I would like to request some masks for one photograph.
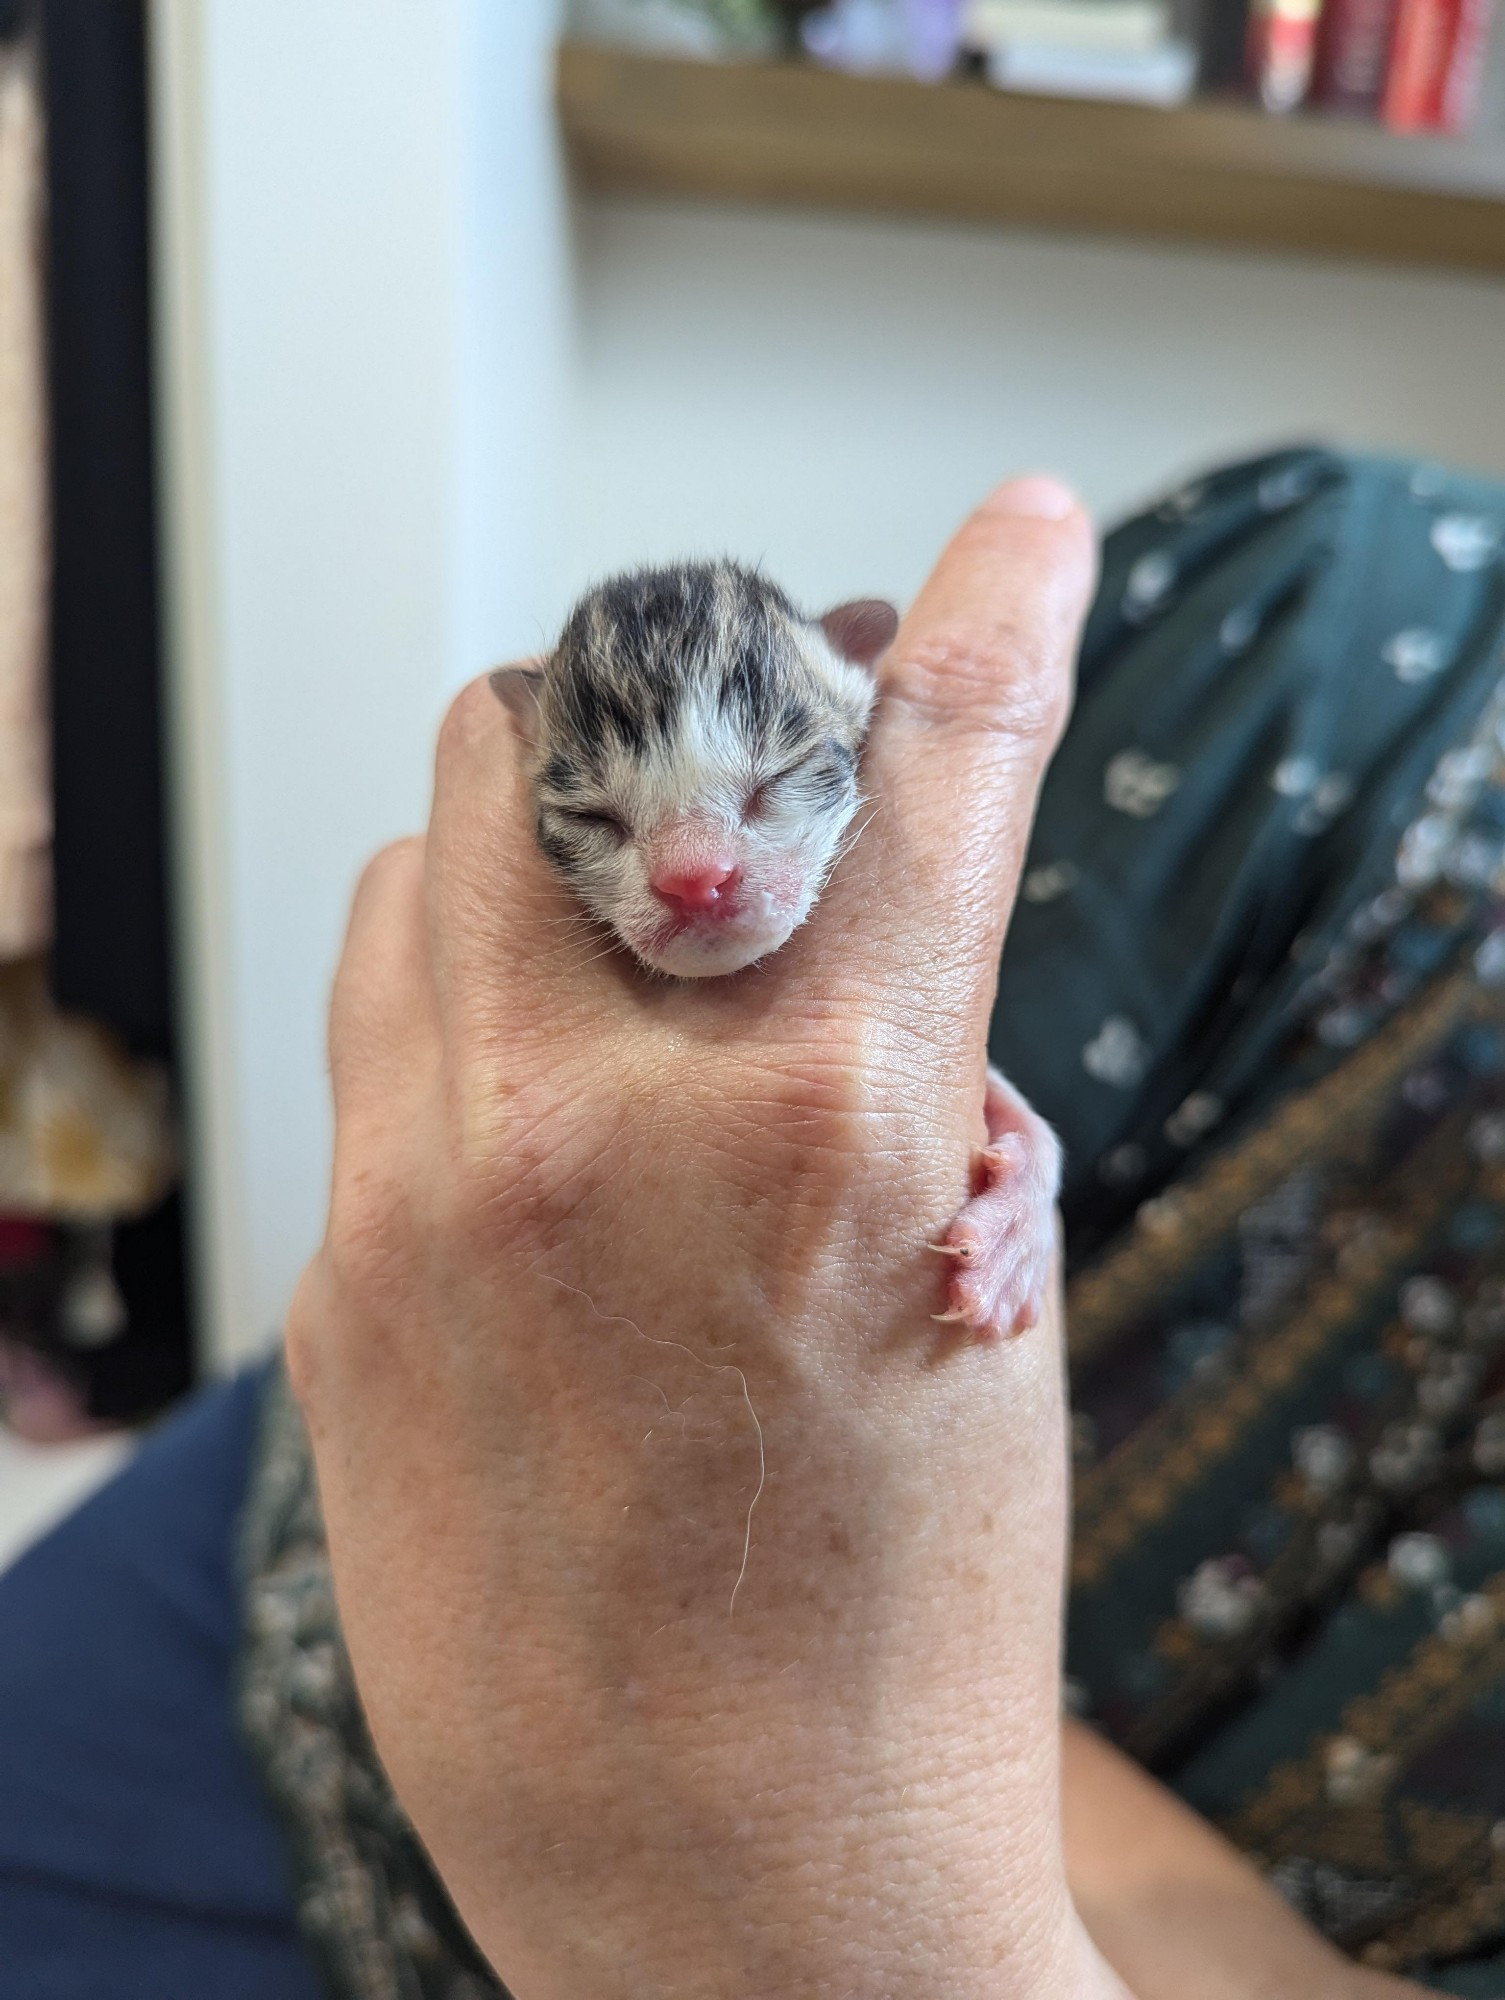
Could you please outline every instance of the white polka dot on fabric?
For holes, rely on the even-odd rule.
[[[1409,490],[1414,500],[1423,501],[1437,498],[1445,490],[1446,474],[1438,465],[1424,464],[1414,468],[1409,479]]]
[[[1316,1023],[1317,1036],[1326,1046],[1338,1048],[1354,1048],[1364,1040],[1369,1024],[1367,1016],[1357,1007],[1345,1006],[1332,1009],[1319,1017]]]
[[[1444,871],[1448,880],[1461,886],[1490,889],[1500,883],[1505,872],[1505,850],[1500,841],[1477,834],[1468,834],[1460,838],[1447,858]]]
[[[1412,1588],[1429,1588],[1445,1580],[1449,1572],[1450,1560],[1446,1545],[1436,1536],[1418,1530],[1397,1535],[1388,1546],[1387,1567],[1397,1582]]]
[[[1328,772],[1320,778],[1302,805],[1293,823],[1295,832],[1311,837],[1324,831],[1352,801],[1355,791],[1352,779],[1342,772]]]
[[[1467,1139],[1473,1154],[1484,1164],[1493,1166],[1505,1163],[1505,1115],[1497,1113],[1485,1113],[1474,1119],[1468,1128]]]
[[[1177,1609],[1182,1619],[1196,1632],[1207,1639],[1233,1639],[1245,1632],[1261,1611],[1266,1597],[1264,1587],[1241,1556],[1209,1558],[1177,1586]]]
[[[1421,888],[1436,880],[1441,871],[1453,829],[1451,823],[1443,814],[1426,814],[1411,822],[1404,831],[1397,852],[1396,869],[1397,881],[1407,889]]]
[[[1164,1123],[1165,1136],[1171,1143],[1180,1147],[1189,1147],[1219,1123],[1224,1115],[1223,1100],[1212,1092],[1198,1092],[1190,1093]]]
[[[1307,755],[1299,754],[1282,760],[1271,770],[1270,785],[1278,793],[1301,803],[1293,823],[1294,831],[1309,836],[1322,832],[1351,802],[1355,792],[1353,780],[1345,773],[1334,771],[1323,772],[1315,759]]]
[[[1354,1464],[1355,1452],[1352,1440],[1337,1426],[1328,1422],[1299,1427],[1291,1436],[1292,1458],[1295,1469],[1312,1492],[1324,1498],[1340,1489]]]
[[[1448,651],[1447,643],[1439,633],[1422,628],[1407,628],[1392,635],[1381,648],[1381,658],[1393,669],[1399,681],[1410,684],[1421,682],[1440,672],[1447,663]]]
[[[1461,1596],[1457,1603],[1445,1609],[1438,1622],[1439,1635],[1450,1643],[1471,1645],[1492,1634],[1498,1625],[1499,1611],[1492,1598],[1480,1591]],[[1491,1829],[1491,1846],[1498,1852],[1505,1842],[1495,1837],[1501,1832],[1502,1822]]]
[[[1394,1754],[1375,1751],[1350,1736],[1336,1736],[1328,1740],[1325,1753],[1324,1793],[1330,1803],[1344,1807],[1370,1805],[1379,1797],[1393,1776],[1397,1761]]]
[[[1112,1149],[1099,1159],[1098,1168],[1099,1177],[1110,1186],[1127,1186],[1142,1178],[1148,1166],[1148,1157],[1143,1146],[1133,1142],[1127,1142]]]
[[[1456,1320],[1458,1313],[1458,1301],[1453,1289],[1433,1275],[1421,1274],[1405,1281],[1399,1289],[1398,1298],[1401,1317],[1410,1329],[1429,1335],[1446,1331]]]
[[[1253,607],[1238,607],[1226,614],[1219,627],[1219,645],[1225,653],[1236,656],[1246,650],[1259,631],[1259,613]]]
[[[1273,769],[1270,779],[1271,788],[1281,795],[1294,798],[1303,797],[1312,791],[1321,776],[1321,768],[1314,758],[1304,755],[1297,755],[1281,760]]]
[[[1182,522],[1192,519],[1200,509],[1210,490],[1206,481],[1191,483],[1169,495],[1156,510],[1159,518],[1172,522]]]
[[[1144,618],[1161,605],[1170,593],[1176,580],[1176,569],[1172,558],[1164,551],[1152,551],[1139,558],[1131,568],[1126,579],[1122,608],[1124,616],[1132,621]]]
[[[1505,930],[1495,930],[1488,934],[1478,948],[1474,956],[1474,971],[1483,985],[1494,987],[1505,984]]]
[[[1022,885],[1022,895],[1027,902],[1041,904],[1053,901],[1068,893],[1077,881],[1079,872],[1075,864],[1067,861],[1038,865],[1025,875]]]
[[[1494,755],[1485,745],[1475,745],[1444,753],[1427,785],[1426,796],[1429,801],[1449,812],[1458,813],[1474,802],[1483,783],[1494,767]]]
[[[1486,516],[1461,513],[1450,513],[1439,516],[1432,526],[1430,536],[1431,544],[1448,568],[1460,574],[1481,570],[1499,556],[1502,538],[1501,523]]]
[[[1104,1020],[1095,1037],[1082,1050],[1082,1066],[1096,1079],[1117,1088],[1131,1088],[1143,1079],[1150,1059],[1150,1047],[1132,1021],[1121,1015],[1112,1015]]]
[[[1090,1691],[1084,1683],[1067,1676],[1062,1681],[1062,1706],[1065,1713],[1074,1717],[1085,1717],[1091,1715],[1093,1703]]]
[[[1318,469],[1308,462],[1278,469],[1262,476],[1258,488],[1258,503],[1265,512],[1281,511],[1299,503],[1310,495],[1316,484]]]
[[[1333,815],[1345,809],[1355,795],[1354,781],[1345,773],[1334,771],[1328,773],[1320,780],[1313,794],[1313,802],[1317,809],[1328,815]]]
[[[1127,749],[1115,755],[1104,769],[1103,798],[1112,809],[1144,820],[1153,817],[1180,785],[1182,774],[1178,766],[1168,763],[1159,763],[1141,749]]]

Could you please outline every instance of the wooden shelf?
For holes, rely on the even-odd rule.
[[[559,56],[557,102],[578,178],[588,188],[998,221],[1505,271],[1505,144],[1399,136],[1362,123],[1312,118],[1280,119],[1209,102],[1173,110],[1012,95],[969,82],[928,85],[901,79],[854,78],[792,63],[712,64],[644,56],[581,43],[566,43]]]

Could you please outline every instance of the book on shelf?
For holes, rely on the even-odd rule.
[[[1463,134],[1481,122],[1505,134],[1505,50],[1492,32],[1498,0],[812,0],[570,0],[570,24],[576,34],[649,50],[717,59],[797,50],[826,66],[862,73],[898,73],[936,82],[955,73],[964,57],[994,85],[1012,91],[1176,106],[1198,91],[1250,95],[1272,114],[1305,108],[1381,121],[1396,131]]]
[[[1381,110],[1384,123],[1398,131],[1421,131],[1435,126],[1440,118],[1443,81],[1451,38],[1455,0],[1399,0]]]
[[[1248,91],[1249,0],[1202,0],[1195,19],[1194,28],[1200,49],[1200,85],[1206,92],[1244,94]]]
[[[1372,118],[1377,116],[1384,92],[1397,0],[1325,0],[1318,26],[1316,60],[1311,96],[1314,103],[1323,109]]]
[[[962,39],[967,46],[984,53],[1023,42],[1062,47],[1142,51],[1156,46],[1171,34],[1172,16],[1168,0],[971,0],[962,15]]]
[[[1284,115],[1305,103],[1314,77],[1321,0],[1254,0],[1249,13],[1248,46],[1248,75],[1256,97],[1266,111]]]
[[[1197,51],[1190,42],[1169,38],[1143,50],[1103,48],[1024,42],[1007,44],[988,54],[987,68],[990,81],[1001,88],[1030,93],[1172,106],[1188,100],[1196,84]]]
[[[1457,135],[1473,129],[1477,118],[1495,14],[1495,0],[1460,0],[1453,26],[1453,31],[1439,96],[1439,128]]]
[[[989,80],[1002,90],[1169,105],[1183,102],[1195,88],[1198,58],[1195,42],[1176,34],[1172,0],[970,0],[962,16],[962,44],[981,57]]]
[[[1477,111],[1492,20],[1492,0],[1399,0],[1380,112],[1384,122],[1396,131],[1436,131],[1459,134],[1469,131]]]

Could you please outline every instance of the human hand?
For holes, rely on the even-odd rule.
[[[1076,1922],[1064,1884],[1058,1817],[1058,1640],[1065,1523],[1061,1350],[1054,1320],[1010,1345],[959,1344],[934,1326],[945,1278],[926,1248],[961,1206],[982,1121],[985,1036],[999,952],[1039,781],[1067,709],[1071,659],[1094,568],[1089,523],[1052,485],[1005,487],[961,529],[898,634],[863,771],[877,811],[808,925],[768,964],[725,983],[650,984],[621,956],[583,947],[567,896],[539,856],[509,720],[482,681],[459,696],[442,732],[429,836],[385,851],[362,880],[336,985],[330,1035],[337,1132],[329,1229],[289,1318],[288,1357],[313,1438],[342,1620],[377,1746],[462,1915],[519,2000],[619,1994],[944,1994],[951,2000],[1117,1992]]]

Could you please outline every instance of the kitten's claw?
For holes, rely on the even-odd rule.
[[[972,1161],[972,1195],[936,1249],[956,1260],[950,1278],[948,1311],[934,1316],[938,1321],[963,1325],[981,1341],[1023,1333],[1037,1323],[1042,1313],[1056,1246],[1055,1203],[1059,1181],[1060,1150],[1052,1131],[997,1072],[989,1069],[985,1104],[988,1144],[975,1150]]]
[[[941,1242],[928,1242],[924,1247],[933,1253],[957,1259],[964,1259],[970,1255],[969,1249],[964,1246],[943,1241]]]

